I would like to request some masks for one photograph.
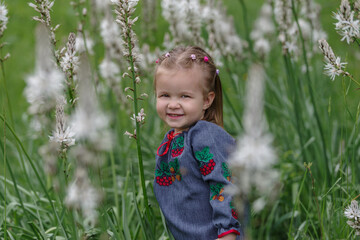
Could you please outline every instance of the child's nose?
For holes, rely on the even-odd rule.
[[[180,106],[179,101],[177,99],[174,99],[170,100],[170,101],[168,105],[169,108],[179,108]]]

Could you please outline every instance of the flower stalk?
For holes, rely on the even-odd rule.
[[[121,25],[122,29],[122,37],[124,42],[125,48],[124,56],[126,57],[129,64],[129,68],[128,69],[130,72],[129,76],[133,83],[132,90],[134,96],[129,99],[133,100],[133,105],[134,113],[139,113],[138,90],[136,85],[140,83],[140,79],[137,73],[137,68],[135,65],[137,59],[137,55],[135,51],[136,42],[136,38],[135,34],[132,29],[132,25],[136,22],[138,18],[136,17],[132,19],[132,14],[135,10],[135,7],[138,1],[120,0],[112,2],[117,6],[115,11],[117,16],[117,22]],[[137,133],[132,136],[136,140],[137,148],[137,152],[141,185],[143,193],[145,207],[148,209],[148,200],[146,188],[145,184],[145,180],[143,162],[141,144],[141,132],[140,127],[143,122],[136,120],[135,123],[135,132]]]
[[[332,80],[334,80],[336,76],[340,76],[341,75],[349,77],[355,83],[360,86],[360,83],[356,80],[354,78],[350,73],[344,70],[346,63],[341,62],[341,61],[340,57],[336,57],[331,47],[327,42],[327,41],[323,39],[324,40],[319,40],[319,47],[323,54],[325,59],[326,64],[324,68],[325,70],[325,74],[329,76]]]

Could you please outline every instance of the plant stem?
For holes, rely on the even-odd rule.
[[[120,210],[118,197],[117,184],[116,175],[116,171],[115,167],[116,167],[115,163],[114,154],[112,150],[111,149],[110,156],[111,163],[112,175],[113,181],[114,199],[116,208],[116,212],[117,220],[119,223],[120,215]]]
[[[307,83],[309,90],[310,97],[312,104],[314,108],[314,113],[316,121],[319,131],[321,139],[321,143],[323,155],[325,161],[326,175],[326,180],[330,185],[330,176],[331,176],[330,172],[329,167],[331,164],[329,163],[329,159],[326,152],[326,144],[323,129],[320,120],[318,112],[316,103],[313,92],[309,70],[309,66],[306,54],[305,43],[300,25],[299,24],[297,14],[295,9],[294,0],[292,0],[292,10],[299,32],[299,34],[302,46],[303,58],[305,63],[306,69],[306,75]]]
[[[242,7],[242,13],[245,30],[245,33],[246,39],[249,45],[249,49],[252,56],[256,55],[254,53],[254,52],[251,39],[250,38],[250,33],[248,21],[247,16],[247,11],[248,13],[244,0],[239,0],[240,3]]]
[[[294,207],[292,211],[292,215],[289,228],[288,235],[288,239],[294,239],[291,237],[291,233],[293,221],[295,213],[296,208],[298,204],[301,192],[305,181],[308,169],[306,167],[306,170],[303,177],[300,187],[295,203]]]
[[[305,166],[307,169],[310,175],[312,183],[312,190],[316,204],[317,211],[318,215],[318,220],[320,224],[320,227],[321,239],[323,239],[323,226],[320,215],[320,211],[319,204],[315,191],[315,183],[314,178],[311,171],[311,164],[306,164]]]
[[[293,95],[293,99],[291,99],[293,104],[295,117],[295,124],[296,130],[298,134],[300,142],[302,148],[305,146],[304,141],[303,135],[301,129],[302,125],[301,124],[301,117],[300,113],[301,113],[298,100],[299,100],[298,93],[296,88],[294,85],[295,78],[293,72],[293,67],[290,60],[288,55],[284,55],[285,66],[287,75],[287,80]],[[305,151],[302,153],[303,155],[305,163],[307,158],[306,156],[306,152]]]
[[[4,176],[5,180],[4,184],[5,192],[5,199],[6,199],[7,188],[6,179],[7,179],[6,172],[6,135],[6,118],[5,105],[4,103],[3,108],[4,122],[3,128],[4,134],[3,153],[4,165]],[[7,205],[6,200],[4,200],[4,239],[7,240],[7,223],[6,219],[7,211]]]
[[[25,149],[21,141],[17,135],[12,128],[8,124],[5,120],[4,116],[1,113],[0,118],[4,123],[8,129],[9,129],[12,134],[27,158],[40,184],[40,185],[46,196],[58,222],[63,232],[65,239],[69,239],[61,220],[60,219],[56,211],[55,207],[51,198],[41,178],[39,173],[36,168],[33,161]]]
[[[139,111],[138,105],[137,88],[135,65],[135,60],[133,54],[133,42],[131,38],[132,34],[131,26],[129,22],[129,16],[127,11],[125,11],[125,15],[124,17],[125,21],[125,25],[128,26],[126,29],[127,32],[125,33],[127,46],[128,47],[129,55],[128,60],[130,64],[131,77],[133,82],[133,98],[134,102],[133,106],[134,108],[134,112],[136,115]],[[138,157],[139,169],[140,178],[144,200],[145,207],[148,213],[148,200],[145,182],[144,170],[143,163],[141,145],[141,141],[140,124],[135,118],[136,129],[136,133],[137,153]]]

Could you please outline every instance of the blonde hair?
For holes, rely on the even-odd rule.
[[[210,107],[205,110],[204,116],[202,120],[212,122],[222,127],[223,127],[223,111],[222,90],[220,78],[215,65],[210,55],[206,51],[199,47],[195,46],[190,46],[186,47],[177,47],[167,53],[162,55],[157,61],[157,65],[155,70],[154,85],[154,89],[156,86],[156,76],[159,68],[164,68],[170,70],[175,69],[180,67],[186,69],[190,69],[195,66],[198,66],[204,73],[206,84],[205,84],[207,89],[204,89],[204,95],[212,91],[215,93],[215,97]],[[191,57],[194,56],[194,59]],[[207,58],[207,61],[204,59]]]

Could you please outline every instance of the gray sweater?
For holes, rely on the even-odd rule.
[[[235,145],[235,141],[224,129],[217,125],[209,122],[200,120],[188,130],[174,136],[174,131],[170,130],[166,135],[159,148],[156,158],[156,164],[154,186],[155,196],[164,215],[169,229],[176,240],[211,240],[232,233],[238,234],[237,239],[242,239],[243,235],[239,236],[241,231],[236,212],[231,202],[231,197],[223,193],[225,186],[231,184],[231,175],[226,162],[229,151]]]

